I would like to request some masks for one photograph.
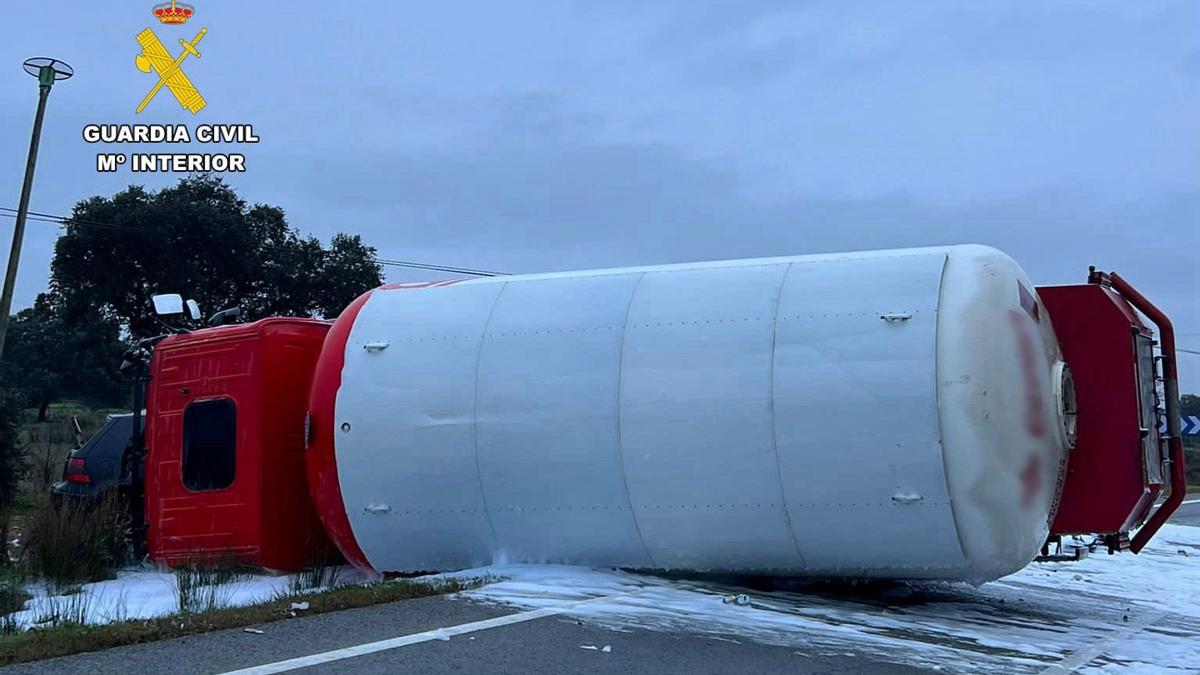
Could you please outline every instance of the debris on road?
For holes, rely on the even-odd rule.
[[[592,651],[599,651],[605,653],[612,653],[611,645],[605,645],[601,648],[596,645],[586,644],[582,644],[579,648]]]

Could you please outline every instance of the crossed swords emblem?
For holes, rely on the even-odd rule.
[[[194,114],[206,106],[205,100],[183,72],[181,68],[182,62],[190,55],[200,59],[200,54],[195,48],[207,33],[207,28],[202,28],[192,41],[178,40],[184,50],[174,60],[151,29],[147,28],[137,36],[137,40],[142,47],[142,53],[135,58],[136,67],[142,72],[149,73],[153,70],[158,75],[159,80],[145,97],[135,111],[139,114],[165,85],[184,109]]]

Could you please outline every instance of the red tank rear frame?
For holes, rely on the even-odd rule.
[[[1051,535],[1102,534],[1111,552],[1127,548],[1138,553],[1181,502],[1186,491],[1173,332],[1169,319],[1118,275],[1093,271],[1084,285],[1038,287],[1038,293],[1048,311],[1075,383],[1078,437],[1071,451],[1058,509],[1051,526]],[[1168,498],[1155,511],[1154,504],[1169,485]],[[1159,430],[1159,418],[1165,413],[1167,421],[1165,433]],[[1143,316],[1158,328],[1161,345]],[[1156,345],[1162,354],[1155,356]]]

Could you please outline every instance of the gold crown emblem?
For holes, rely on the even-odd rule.
[[[177,25],[185,23],[191,18],[195,11],[193,6],[188,4],[178,3],[173,0],[169,3],[165,3],[154,6],[152,10],[154,15],[161,23],[171,25]]]

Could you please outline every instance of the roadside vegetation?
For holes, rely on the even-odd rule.
[[[1189,491],[1200,492],[1200,435],[1184,435],[1185,467]],[[1200,416],[1200,396],[1185,393],[1181,398],[1181,412],[1183,416]]]
[[[8,392],[0,395],[0,635],[12,634],[19,629],[11,614],[23,609],[32,597],[28,585],[39,581],[67,596],[75,584],[113,577],[117,567],[127,562],[120,552],[124,536],[117,532],[120,515],[109,503],[58,510],[50,508],[48,490],[50,483],[59,478],[63,461],[76,440],[75,419],[88,434],[102,423],[105,414],[75,405],[61,404],[39,409],[25,409],[21,397]],[[64,606],[54,610],[67,613],[69,608]]]
[[[0,564],[0,636],[15,634],[19,629],[11,614],[22,609],[31,596],[24,589],[23,578],[12,564]]]
[[[47,493],[39,494],[29,515],[21,548],[21,560],[30,576],[43,580],[52,588],[62,588],[72,585],[114,578],[117,570],[131,562],[128,516],[114,491],[94,502],[68,500],[55,506]]]
[[[25,469],[26,459],[19,439],[23,401],[21,397],[5,389],[0,389],[0,573],[9,565],[9,543],[11,538],[13,513],[17,504],[17,488]]]
[[[0,609],[5,598],[17,597],[17,592],[5,593],[5,586],[38,580],[57,588],[114,577],[118,568],[128,563],[127,522],[115,495],[89,504],[69,503],[54,509],[49,494],[50,485],[60,478],[66,455],[76,442],[76,422],[84,435],[89,435],[103,423],[107,413],[72,404],[57,404],[49,407],[44,419],[39,420],[34,409],[17,410],[14,414],[17,422],[7,434],[0,428],[0,456],[6,448],[15,448],[7,464],[0,460],[0,566]]]

